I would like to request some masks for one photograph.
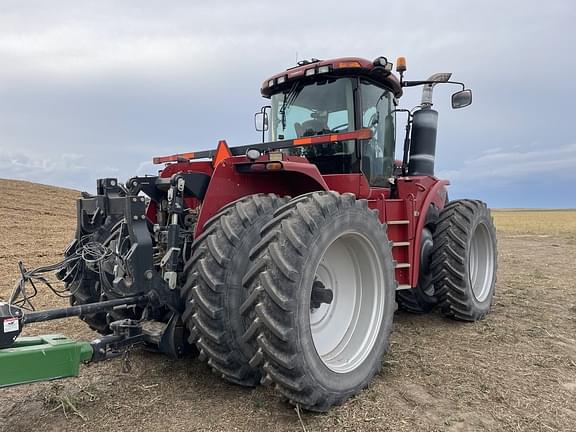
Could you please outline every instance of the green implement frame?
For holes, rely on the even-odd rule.
[[[45,335],[32,337],[19,337],[11,347],[0,349],[0,387],[4,387],[19,384],[76,376],[79,372],[79,366],[81,362],[89,362],[93,355],[93,350],[89,342],[77,342],[62,335]]]

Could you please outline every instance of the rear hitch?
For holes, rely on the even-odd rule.
[[[140,323],[134,320],[127,319],[111,322],[110,327],[114,334],[105,336],[90,342],[93,352],[92,357],[90,361],[94,362],[101,361],[116,357],[122,354],[123,349],[144,343],[144,336],[142,332],[142,327]]]
[[[61,335],[49,335],[33,337],[18,337],[22,330],[23,325],[31,323],[63,318],[106,309],[127,307],[146,304],[149,300],[146,296],[141,296],[51,310],[25,313],[16,306],[0,302],[0,372],[0,387],[74,376],[78,376],[80,363],[98,362],[121,356],[128,348],[139,345],[152,344],[158,346],[158,350],[174,358],[181,358],[189,352],[190,348],[186,343],[185,332],[179,314],[174,313],[167,324],[151,321],[138,321],[130,319],[117,320],[109,324],[112,334],[103,336],[90,342],[78,342]]]
[[[144,343],[141,324],[132,320],[122,320],[111,323],[111,328],[115,334],[102,337],[91,342],[78,342],[61,335],[49,335],[33,337],[24,337],[15,339],[10,347],[0,349],[0,387],[75,376],[79,375],[79,367],[81,363],[97,362],[120,356],[125,348]]]

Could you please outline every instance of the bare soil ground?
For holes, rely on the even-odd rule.
[[[81,377],[57,381],[32,384],[0,390],[0,430],[13,432],[37,430],[176,431],[333,431],[338,430],[445,431],[529,431],[576,431],[576,212],[494,212],[499,238],[499,264],[497,294],[493,311],[484,321],[472,324],[453,322],[436,313],[421,317],[398,312],[390,353],[383,359],[384,367],[371,386],[356,397],[326,414],[302,413],[301,418],[270,389],[262,387],[251,390],[227,384],[196,359],[175,361],[137,349],[129,355],[130,370],[125,372],[122,359],[81,367]],[[17,274],[16,265],[20,258],[30,267],[56,261],[74,232],[75,220],[74,200],[78,192],[23,182],[0,180],[0,297],[7,298]],[[97,337],[78,318],[28,326],[27,334],[63,333],[74,338],[89,340]],[[36,307],[43,308],[64,305],[66,301],[44,291],[35,300]]]

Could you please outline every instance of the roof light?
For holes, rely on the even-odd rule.
[[[326,65],[318,67],[318,74],[326,73],[330,72],[331,66],[329,65]]]
[[[274,86],[274,81],[275,83],[274,79],[270,79],[268,82],[268,87],[270,87]]]
[[[339,62],[336,67],[341,69],[346,68],[360,68],[363,66],[357,61],[342,61],[344,62]]]
[[[377,67],[381,67],[387,72],[391,72],[393,68],[393,64],[389,62],[388,61],[386,57],[380,56],[381,57],[377,57],[373,62],[373,65]]]
[[[315,75],[316,71],[315,68],[310,68],[305,71],[305,76],[311,76]]]
[[[385,67],[388,63],[388,61],[386,57],[380,56],[381,57],[377,57],[373,62],[374,65],[376,66],[380,66]]]
[[[405,72],[407,69],[406,58],[404,57],[398,57],[396,61],[396,71],[399,72]]]
[[[278,77],[276,81],[277,85],[285,83],[287,79],[287,77],[285,74],[284,76]]]

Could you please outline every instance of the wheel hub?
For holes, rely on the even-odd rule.
[[[320,281],[316,280],[313,284],[311,296],[311,310],[319,308],[322,304],[331,304],[333,300],[333,290],[325,288],[324,284]]]
[[[316,270],[315,279],[310,294],[310,328],[314,345],[319,356],[325,365],[334,372],[343,373],[349,372],[359,367],[370,352],[376,340],[384,309],[384,276],[382,266],[371,243],[361,235],[354,233],[345,233],[332,242],[325,251]]]

